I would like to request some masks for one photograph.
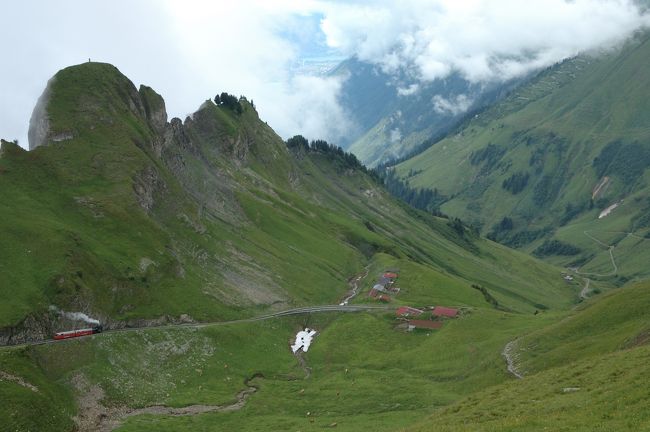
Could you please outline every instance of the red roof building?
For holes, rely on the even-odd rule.
[[[373,298],[376,298],[378,296],[379,292],[379,291],[374,288],[372,289],[371,289],[368,295]]]
[[[388,295],[382,294],[377,298],[377,299],[382,302],[383,302],[387,303],[391,301],[391,299]]]
[[[403,307],[399,307],[396,311],[396,315],[399,316],[405,317],[412,316],[417,316],[423,313],[423,311],[418,309],[407,306],[401,306]]]
[[[395,273],[391,272],[387,272],[383,274],[383,277],[391,279],[395,279],[399,276]]]
[[[457,316],[459,311],[457,309],[438,306],[437,306],[433,309],[432,314],[439,317],[441,316],[445,317],[454,318]]]
[[[439,321],[423,320],[410,320],[409,319],[408,324],[416,328],[431,329],[439,329],[443,326],[443,322]]]

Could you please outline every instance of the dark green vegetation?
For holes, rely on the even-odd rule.
[[[643,72],[650,58],[650,35],[641,32],[623,46],[597,55],[582,55],[548,68],[514,91],[506,98],[465,121],[450,134],[415,157],[399,164],[393,170],[414,189],[435,189],[448,200],[437,204],[440,211],[480,228],[482,233],[504,244],[542,256],[554,263],[578,268],[581,272],[617,285],[631,279],[649,276],[650,247],[644,238],[650,229],[647,198],[650,194],[650,123],[646,114],[650,109],[650,76]]]
[[[546,241],[541,245],[534,250],[533,254],[538,257],[542,257],[554,255],[559,256],[571,256],[579,254],[581,252],[580,249],[570,244],[557,240],[552,240],[550,241]]]

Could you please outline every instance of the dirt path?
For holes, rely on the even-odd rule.
[[[21,377],[14,375],[8,373],[0,370],[0,381],[8,381],[13,382],[19,385],[29,389],[35,392],[39,392],[39,389],[34,385],[26,381]]]
[[[587,299],[589,291],[590,281],[589,277],[585,279],[585,284],[581,291],[579,295],[582,300],[583,300]]]
[[[607,248],[613,268],[612,272],[606,274],[592,273],[583,273],[578,270],[574,271],[578,274],[588,276],[615,276],[618,272],[618,268],[613,252],[616,246],[612,245],[609,245],[596,238],[587,231],[582,231],[586,236],[603,247]],[[624,234],[628,237],[636,238],[637,239],[646,241],[650,240],[650,239],[640,236],[631,232],[617,231],[600,231],[604,233],[615,234]]]
[[[305,373],[305,375],[304,379],[308,379],[311,375],[312,369],[307,364],[305,359],[304,359],[302,350],[299,350],[294,354],[298,361],[301,367]]]
[[[193,405],[177,408],[157,405],[136,409],[125,407],[105,407],[101,402],[104,397],[104,391],[97,385],[91,385],[83,374],[79,374],[73,377],[72,381],[74,386],[80,394],[78,398],[79,414],[75,419],[79,432],[110,432],[117,428],[129,417],[145,414],[175,416],[188,416],[211,412],[230,412],[239,410],[244,407],[248,398],[259,389],[257,385],[250,383],[257,378],[263,378],[263,375],[258,373],[243,381],[247,388],[239,392],[234,403],[227,405]]]
[[[519,365],[515,364],[518,359],[518,354],[515,352],[517,348],[518,338],[506,344],[503,350],[502,355],[506,361],[507,367],[508,372],[514,376],[519,379],[523,379],[523,374],[519,370]]]
[[[339,305],[344,306],[348,305],[349,301],[353,299],[357,295],[359,291],[359,282],[363,279],[368,275],[369,271],[370,265],[365,267],[364,272],[363,272],[350,278],[348,282],[351,289],[346,296]]]
[[[606,274],[592,273],[580,272],[579,269],[574,270],[577,274],[585,276],[595,276],[602,277],[613,276],[618,273],[618,267],[615,260],[614,256],[613,251],[616,247],[613,245],[609,245],[592,236],[587,230],[583,231],[586,236],[600,245],[608,249],[608,251],[613,268],[612,272]]]

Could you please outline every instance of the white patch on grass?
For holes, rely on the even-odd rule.
[[[306,328],[298,332],[296,336],[295,343],[291,347],[293,353],[295,353],[302,348],[302,352],[307,352],[312,342],[314,337],[317,333],[315,330]]]
[[[598,219],[601,219],[609,215],[612,211],[618,207],[620,203],[616,203],[608,207],[602,211],[601,212],[598,217]]]

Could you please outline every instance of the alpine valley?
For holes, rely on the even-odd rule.
[[[650,345],[648,261],[648,175],[647,64],[650,42],[644,34],[621,49],[600,57],[574,57],[522,82],[484,92],[484,109],[448,130],[432,124],[400,127],[425,135],[450,132],[416,157],[370,172],[354,155],[324,141],[295,136],[284,142],[260,117],[251,101],[222,92],[185,119],[168,119],[163,98],[147,85],[138,88],[113,65],[90,62],[60,70],[48,83],[30,122],[30,152],[4,139],[0,152],[0,431],[192,431],[253,430],[429,431],[650,430]],[[437,189],[440,201],[417,210],[389,193],[387,177],[408,187]],[[92,322],[94,334],[65,340],[51,339],[57,332],[86,326]],[[388,113],[368,113],[368,130]]]

